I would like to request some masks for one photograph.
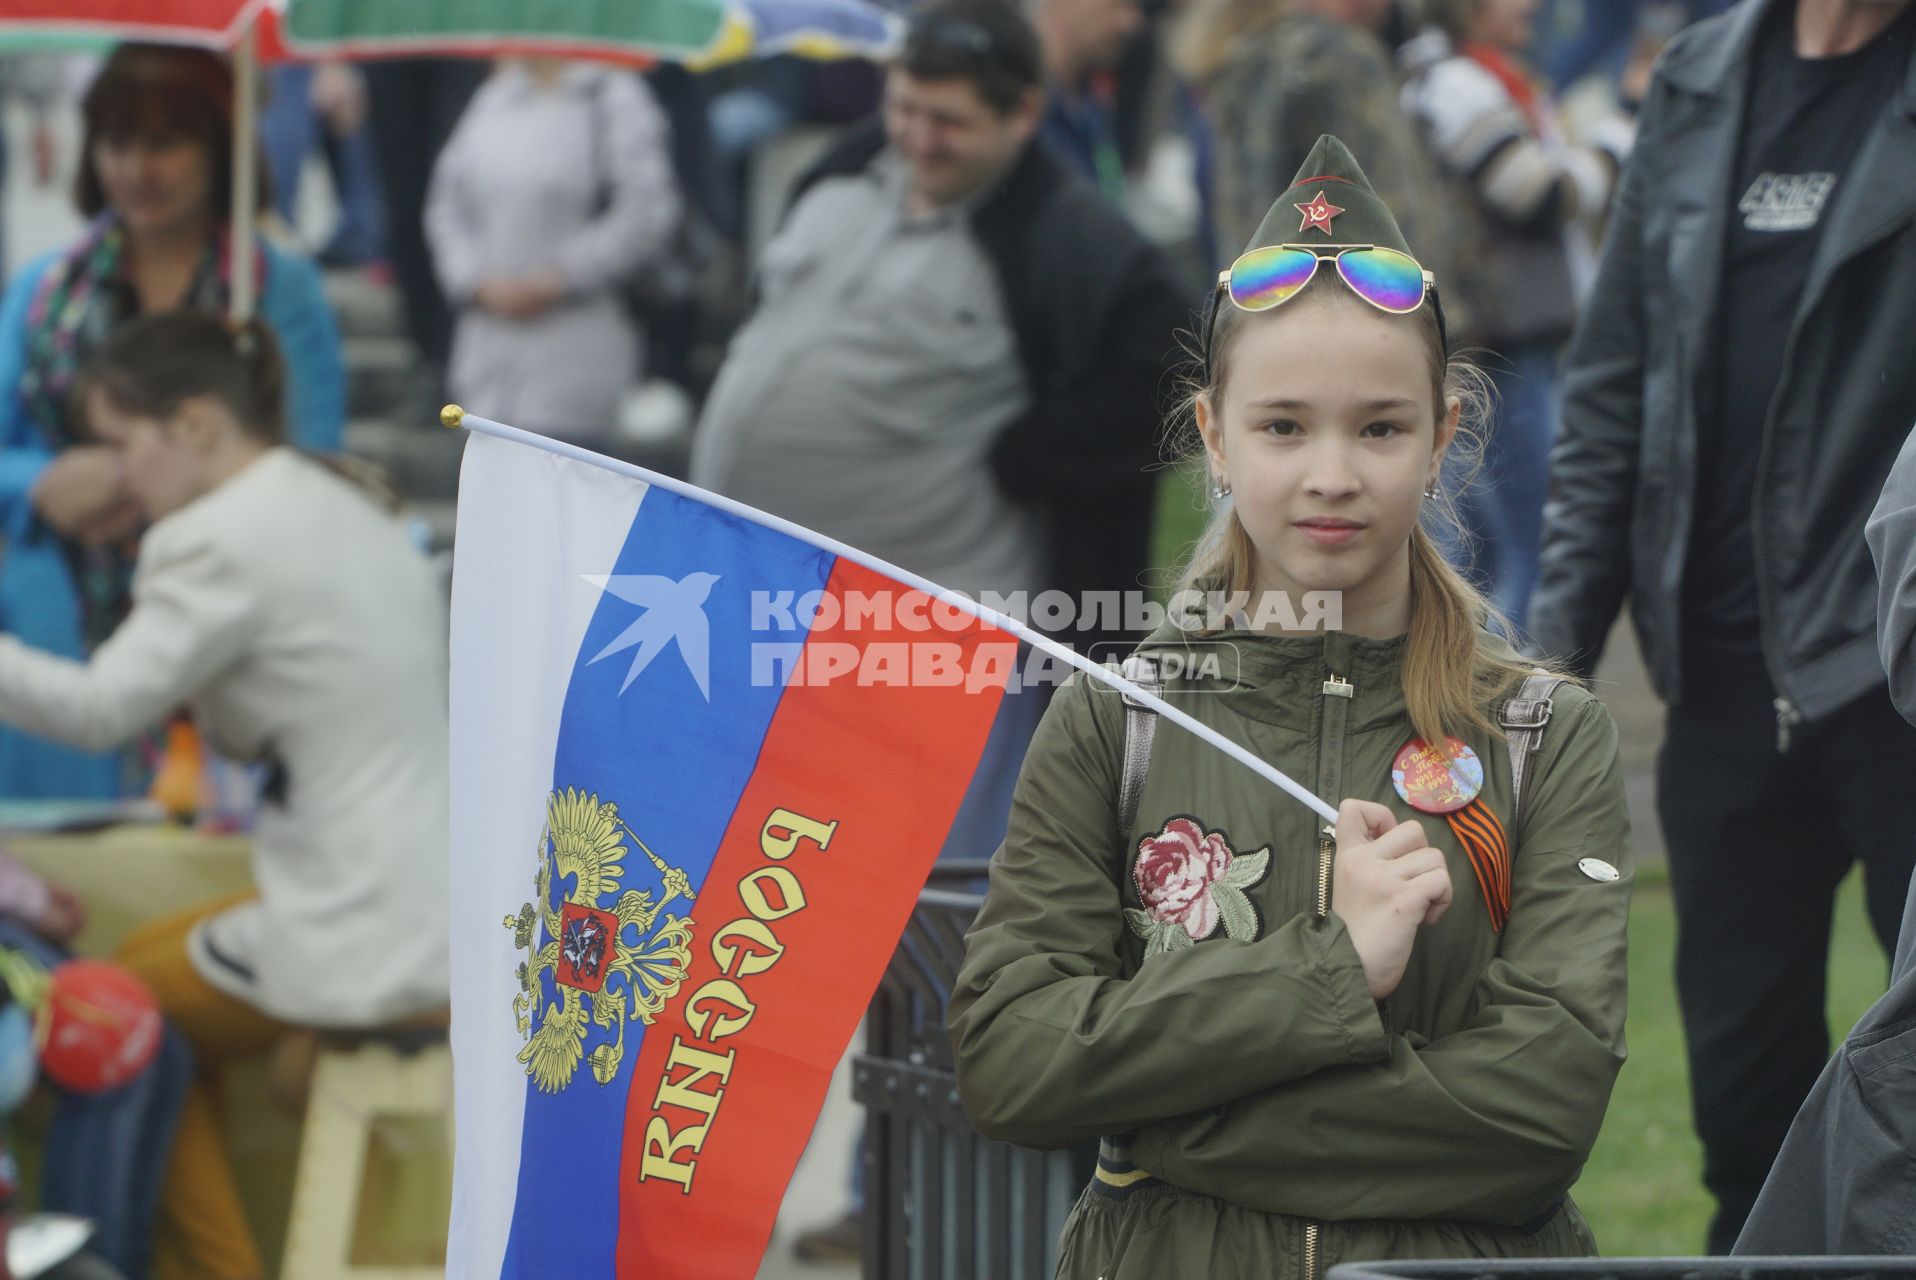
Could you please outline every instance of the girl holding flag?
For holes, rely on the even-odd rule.
[[[1066,1277],[1271,1276],[1312,1280],[1336,1262],[1381,1258],[1584,1255],[1596,1244],[1568,1194],[1596,1137],[1624,1051],[1625,933],[1632,864],[1615,726],[1590,693],[1526,663],[1486,626],[1487,605],[1443,560],[1430,533],[1439,478],[1477,384],[1448,354],[1436,289],[1346,148],[1325,136],[1220,285],[1203,327],[1195,413],[1219,508],[1185,585],[1248,596],[1252,606],[1195,635],[1166,627],[1145,643],[1131,667],[1146,684],[1155,659],[1166,697],[1341,805],[1335,829],[1212,750],[1096,683],[1062,689],[1032,744],[950,1010],[961,1094],[974,1123],[991,1137],[1042,1148],[1102,1139],[1098,1169],[1066,1228],[1059,1274]],[[1265,602],[1338,592],[1342,629],[1284,634]]]

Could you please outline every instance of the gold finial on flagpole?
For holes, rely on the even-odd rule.
[[[449,429],[457,429],[462,426],[465,410],[456,404],[447,404],[441,409],[439,417],[443,426]]]

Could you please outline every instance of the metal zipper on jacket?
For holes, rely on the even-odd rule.
[[[1315,916],[1321,919],[1329,913],[1331,881],[1335,850],[1333,838],[1327,834],[1320,838],[1314,909]]]
[[[1320,688],[1325,700],[1320,747],[1319,794],[1327,797],[1339,788],[1346,716],[1355,691],[1351,683],[1333,672]],[[1321,919],[1329,913],[1331,900],[1331,883],[1334,858],[1334,827],[1326,826],[1320,835],[1314,901],[1314,915]]]
[[[1777,727],[1776,749],[1779,754],[1784,754],[1790,751],[1793,730],[1802,724],[1804,717],[1787,696],[1779,696],[1772,701],[1776,712]]]
[[[1347,718],[1355,693],[1354,685],[1333,671],[1321,686],[1324,704],[1320,729],[1318,783],[1318,794],[1334,801],[1342,792],[1342,769]],[[1314,906],[1316,918],[1328,916],[1331,904],[1335,843],[1335,827],[1325,826],[1320,837]],[[1315,1220],[1304,1224],[1302,1280],[1317,1280],[1321,1226]]]
[[[1789,751],[1792,729],[1804,721],[1790,697],[1781,658],[1773,656],[1776,648],[1767,641],[1778,633],[1772,619],[1773,602],[1766,586],[1765,571],[1767,552],[1766,524],[1762,516],[1763,481],[1768,471],[1779,404],[1793,365],[1804,321],[1821,301],[1821,296],[1800,299],[1797,312],[1791,318],[1776,384],[1759,432],[1756,473],[1751,488],[1750,528],[1752,556],[1755,566],[1754,583],[1758,606],[1759,638],[1768,674],[1778,695],[1774,701],[1778,721],[1777,750],[1780,755]]]

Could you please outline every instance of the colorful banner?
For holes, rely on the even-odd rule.
[[[776,52],[816,58],[883,57],[894,51],[902,31],[901,19],[872,0],[626,0],[612,5],[600,0],[286,0],[285,28],[289,45],[301,53],[358,56],[456,52],[476,55],[515,52],[626,54],[704,67]]]
[[[36,48],[85,47],[84,41],[144,40],[200,44],[218,48],[232,48],[246,22],[272,18],[273,0],[0,0],[0,48],[29,52]]]
[[[471,436],[461,478],[452,634],[454,956],[457,1158],[448,1276],[587,1280],[752,1277],[832,1074],[891,953],[975,769],[1016,653],[1007,633],[926,605],[923,595],[813,544],[682,495],[505,439]]]
[[[786,53],[822,60],[855,57],[884,58],[895,52],[903,30],[902,18],[874,0],[625,0],[613,5],[600,0],[0,0],[0,49],[90,49],[105,41],[142,40],[198,44],[230,50],[247,22],[257,23],[261,59],[353,57],[550,55],[593,58],[646,65],[668,60],[703,69],[747,58]]]

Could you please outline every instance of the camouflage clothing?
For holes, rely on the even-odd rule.
[[[1371,33],[1309,14],[1295,14],[1239,40],[1231,59],[1201,86],[1206,115],[1217,139],[1215,215],[1218,245],[1233,258],[1248,243],[1277,193],[1284,190],[1321,135],[1334,134],[1363,159],[1374,186],[1395,214],[1415,255],[1443,284],[1457,229],[1440,195],[1437,176],[1414,126],[1401,108],[1391,56]]]

